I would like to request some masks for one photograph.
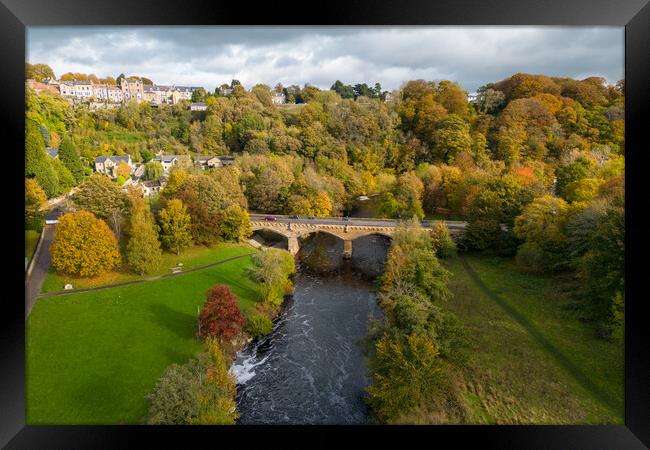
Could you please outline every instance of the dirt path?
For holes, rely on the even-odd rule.
[[[487,286],[461,254],[459,254],[459,258],[464,268],[469,276],[480,290],[489,298],[495,302],[499,307],[517,323],[524,328],[533,339],[549,354],[553,357],[562,368],[576,380],[579,384],[607,407],[616,406],[620,406],[620,400],[612,398],[598,386],[558,348],[532,323],[523,315],[504,300]]]

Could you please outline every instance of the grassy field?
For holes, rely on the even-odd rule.
[[[25,256],[29,261],[32,257],[36,248],[40,234],[39,232],[32,230],[25,230]]]
[[[235,256],[251,253],[255,251],[250,245],[243,244],[222,243],[210,248],[202,246],[198,246],[188,249],[178,256],[174,254],[163,253],[162,261],[158,269],[142,276],[130,273],[125,267],[121,267],[116,270],[91,278],[81,278],[57,274],[51,269],[45,279],[41,291],[42,293],[63,291],[66,284],[71,283],[74,289],[80,289],[96,287],[111,284],[137,280],[171,273],[171,269],[182,263],[182,269],[185,270],[206,265]]]
[[[624,346],[598,339],[590,326],[579,321],[568,306],[574,301],[569,295],[574,286],[568,277],[537,275],[519,272],[507,259],[482,255],[466,255],[465,260],[469,267],[469,272],[458,257],[447,263],[454,275],[449,285],[455,295],[446,305],[465,325],[470,342],[469,360],[464,370],[460,388],[470,414],[470,423],[525,424],[535,423],[578,424],[624,424]]]
[[[26,410],[28,424],[139,424],[146,411],[145,396],[151,391],[160,375],[170,364],[185,362],[197,352],[199,344],[195,337],[198,308],[205,302],[205,290],[220,282],[230,285],[239,300],[240,307],[246,314],[259,298],[258,285],[248,278],[245,271],[251,264],[251,257],[245,257],[210,268],[170,278],[98,291],[43,298],[38,299],[27,321],[26,368]]]

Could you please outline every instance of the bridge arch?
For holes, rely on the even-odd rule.
[[[284,233],[279,230],[267,227],[252,227],[252,232],[251,239],[256,240],[256,241],[268,246],[288,250],[289,244],[289,237]],[[261,243],[259,239],[255,239],[256,236],[261,238]]]
[[[347,240],[346,237],[342,236],[342,233],[327,229],[315,228],[317,229],[313,229],[303,230],[296,232],[296,237],[299,239],[303,239],[311,235],[319,233],[330,235],[344,241]]]
[[[294,234],[285,228],[281,227],[274,226],[264,223],[259,224],[257,223],[251,223],[251,229],[253,232],[258,231],[266,231],[281,235],[288,239],[294,236]]]

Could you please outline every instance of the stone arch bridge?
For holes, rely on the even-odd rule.
[[[390,238],[399,225],[399,221],[390,219],[372,219],[356,218],[352,219],[332,218],[290,218],[286,216],[274,216],[272,221],[270,216],[262,217],[251,215],[251,227],[253,231],[268,230],[287,238],[288,244],[288,250],[292,255],[296,255],[301,247],[299,239],[313,233],[322,232],[336,236],[344,242],[344,257],[350,258],[352,254],[352,241],[358,238],[370,235],[382,235]],[[430,228],[438,222],[444,223],[449,229],[452,234],[462,233],[465,227],[465,222],[438,221],[422,222],[423,228]]]

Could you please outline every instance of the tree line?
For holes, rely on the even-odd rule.
[[[28,137],[26,143],[28,178],[35,178],[50,198],[87,178],[94,157],[104,154],[129,154],[136,162],[148,162],[156,153],[236,156],[233,168],[220,170],[232,199],[222,202],[220,217],[206,216],[212,230],[229,215],[236,222],[237,206],[259,212],[338,217],[350,210],[359,195],[378,194],[377,215],[402,219],[435,217],[441,213],[462,217],[469,222],[462,249],[489,250],[515,257],[518,264],[528,270],[545,271],[574,270],[579,273],[586,299],[592,299],[591,314],[606,330],[620,329],[624,290],[623,271],[624,201],[624,82],[608,86],[602,78],[592,77],[581,80],[520,73],[478,89],[476,101],[468,102],[466,91],[455,81],[409,80],[386,102],[376,95],[380,88],[351,87],[335,82],[330,91],[307,86],[299,91],[304,103],[298,107],[286,108],[274,105],[270,95],[289,88],[257,85],[247,90],[235,79],[227,86],[232,92],[205,93],[206,111],[190,111],[187,103],[157,108],[132,102],[111,110],[91,110],[85,105],[72,106],[53,93],[27,94]],[[42,149],[48,143],[74,149],[59,163],[48,161]],[[205,216],[189,193],[177,194],[196,218]],[[619,243],[605,254],[597,248],[607,238]],[[193,240],[201,243],[201,225],[194,224]],[[151,169],[151,179],[159,176],[159,169]],[[219,233],[232,234],[225,224]]]

